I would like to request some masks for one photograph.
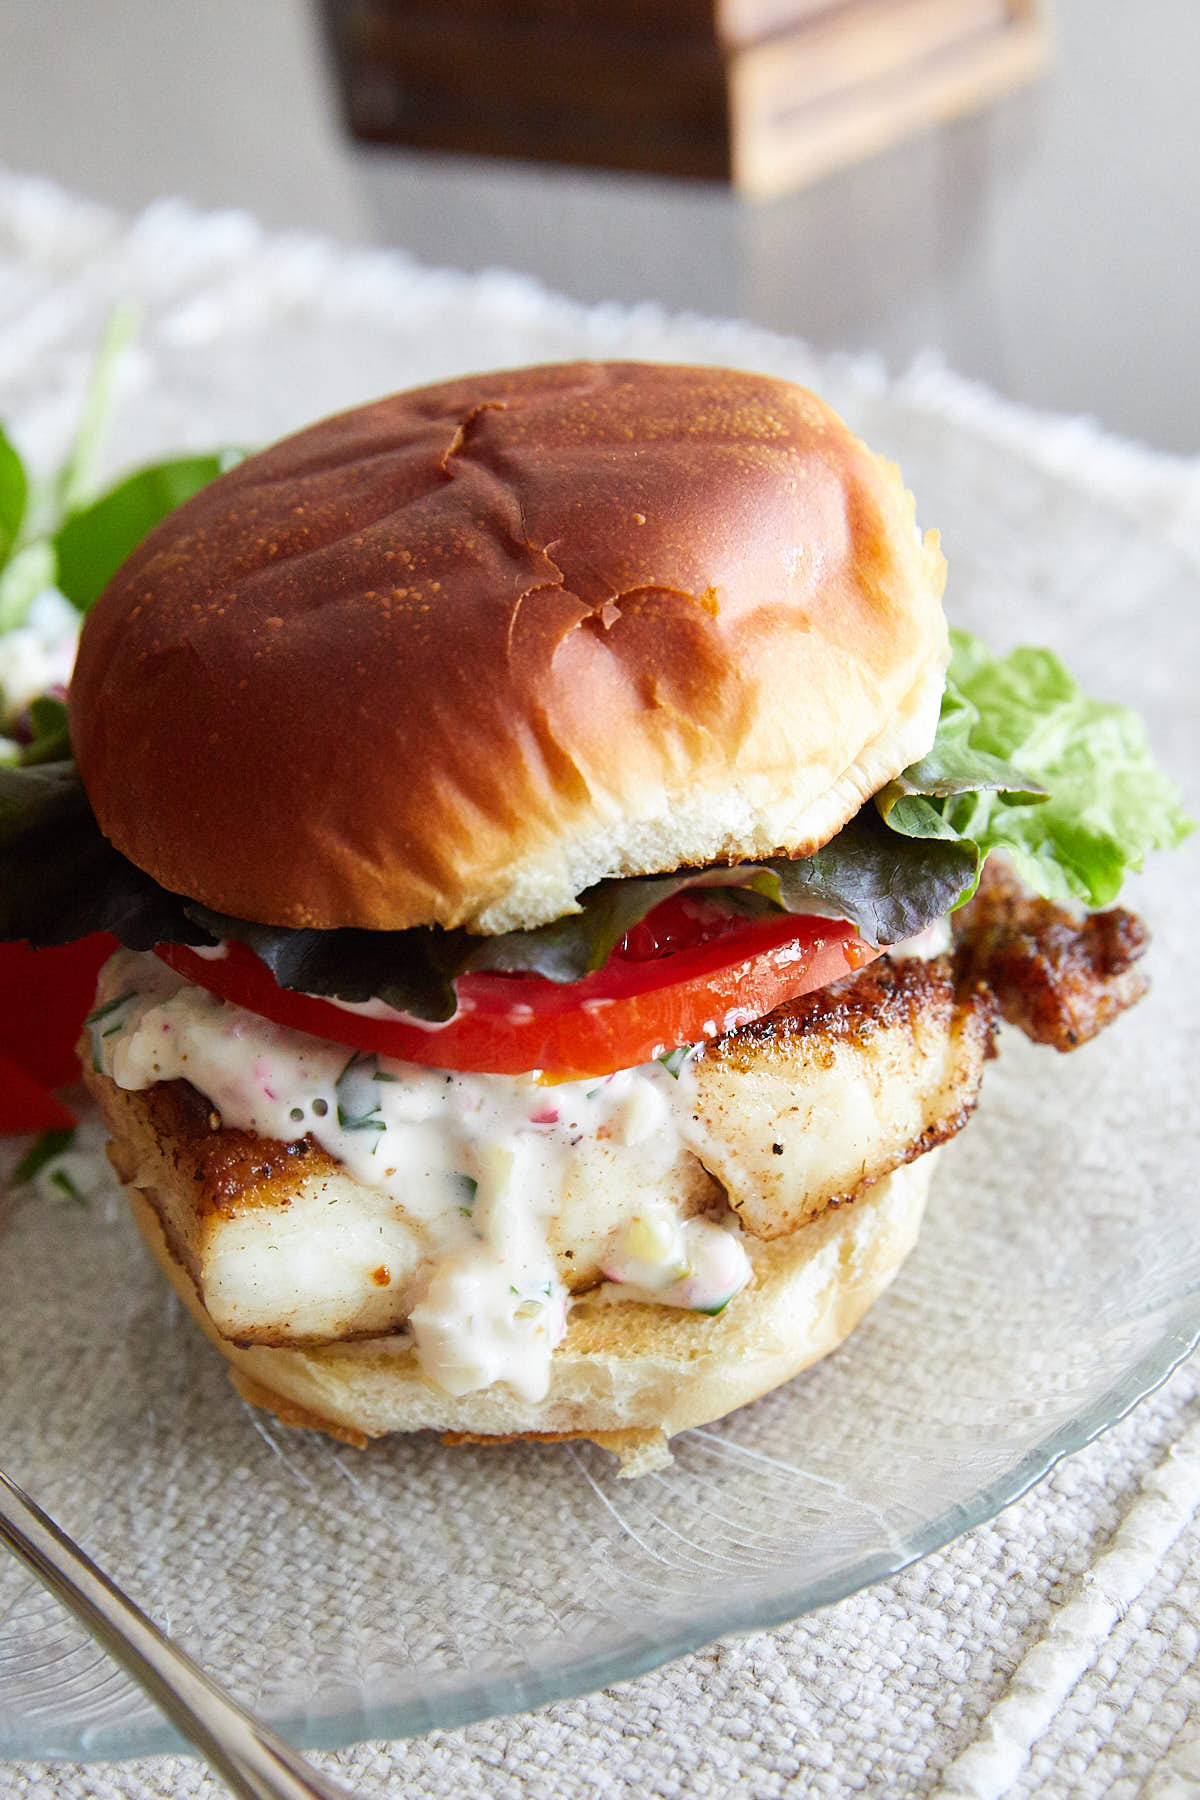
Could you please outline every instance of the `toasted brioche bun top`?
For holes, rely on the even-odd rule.
[[[470,377],[394,396],[323,422],[238,465],[164,520],[113,579],[87,620],[71,691],[76,758],[101,827],[118,849],[161,883],[223,913],[285,926],[394,928],[433,923],[492,932],[537,925],[571,910],[575,894],[602,877],[815,849],[932,740],[947,652],[937,536],[920,539],[902,482],[813,394],[773,378],[734,371],[639,364],[569,364]]]

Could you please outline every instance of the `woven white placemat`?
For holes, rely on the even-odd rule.
[[[407,1742],[367,1744],[314,1759],[362,1794],[499,1797],[876,1795],[998,1800],[999,1795],[1166,1800],[1200,1792],[1200,1369],[1186,1364],[1155,1394],[1002,1515],[901,1575],[785,1628],[712,1646],[632,1682],[520,1718],[493,1720]],[[953,377],[931,357],[894,382],[871,361],[831,359],[742,324],[665,317],[657,308],[579,308],[507,273],[473,278],[421,268],[397,251],[348,252],[309,238],[268,236],[242,215],[201,216],[168,202],[129,223],[33,180],[0,176],[0,407],[34,460],[47,465],[64,444],[106,310],[131,298],[144,316],[140,347],[125,369],[112,464],[220,438],[255,444],[313,416],[378,392],[465,368],[590,353],[735,361],[775,369],[822,388],[844,410],[886,390],[893,404],[1009,447],[1029,466],[1125,509],[1200,565],[1200,464],[1113,441],[1087,421],[1039,417]],[[0,1792],[23,1796],[186,1797],[222,1791],[194,1759],[169,1757],[117,1765],[0,1765]]]

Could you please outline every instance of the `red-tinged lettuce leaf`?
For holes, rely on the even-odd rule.
[[[20,1135],[51,1130],[68,1132],[75,1124],[74,1115],[52,1094],[23,1069],[20,1064],[0,1054],[0,1135]]]
[[[906,837],[891,829],[870,802],[832,840],[808,858],[770,864],[779,881],[781,901],[788,910],[851,920],[867,943],[885,947],[904,941],[952,910],[974,889],[979,873],[979,854],[974,844],[949,838],[932,841]]]
[[[684,890],[700,890],[743,917],[789,909],[778,896],[778,884],[767,865],[737,865],[683,870],[659,876],[616,878],[603,881],[577,897],[578,910],[537,929],[510,932],[493,938],[472,937],[468,968],[512,973],[533,970],[551,980],[569,983],[601,968],[620,941],[658,905]]]
[[[458,1006],[452,981],[469,966],[469,949],[483,941],[466,933],[421,927],[402,931],[373,931],[350,928],[315,930],[266,926],[187,906],[189,924],[204,929],[208,943],[225,937],[244,943],[266,964],[282,988],[357,1004],[376,999],[419,1018],[437,1022],[451,1017]]]
[[[244,942],[262,958],[282,987],[357,1003],[375,998],[431,1021],[453,1014],[455,977],[476,970],[534,973],[559,983],[576,980],[602,965],[618,942],[660,902],[685,889],[699,889],[743,915],[778,909],[849,919],[873,942],[892,942],[913,934],[949,909],[975,875],[974,853],[957,844],[930,848],[891,832],[869,807],[817,854],[809,859],[676,872],[665,876],[605,881],[580,896],[578,911],[542,928],[490,938],[432,927],[393,932],[292,930],[221,916],[162,888],[113,849],[100,831],[72,763],[63,762],[0,770],[0,938],[27,938],[37,946],[65,942],[103,928],[133,949],[147,949],[162,941],[208,946],[226,937]]]
[[[131,948],[148,949],[161,940],[210,945],[213,938],[188,918],[180,898],[167,892],[119,853],[101,834],[73,762],[57,761],[26,767],[0,767],[0,939],[27,940],[35,947],[66,943],[106,929]]]
[[[285,988],[357,1003],[374,998],[425,1019],[442,1019],[453,1015],[455,977],[472,972],[532,973],[558,983],[571,983],[601,967],[626,934],[660,903],[685,890],[697,890],[743,917],[783,911],[850,920],[871,944],[890,944],[912,936],[951,909],[977,879],[977,858],[973,847],[954,842],[931,846],[891,833],[870,807],[810,859],[681,871],[660,877],[613,879],[580,894],[577,911],[541,928],[488,937],[429,927],[394,933],[350,930],[296,931],[251,924],[188,906],[188,915],[216,937],[232,937],[250,946]]]

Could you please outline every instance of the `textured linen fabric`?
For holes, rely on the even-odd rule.
[[[999,1796],[1170,1800],[1200,1792],[1200,1369],[1187,1363],[1128,1415],[999,1515],[899,1574],[788,1626],[712,1644],[627,1683],[530,1713],[312,1757],[353,1791],[438,1800],[467,1793],[525,1800],[595,1796],[944,1796],[946,1800],[999,1800]],[[392,386],[477,364],[578,353],[583,313],[510,276],[440,277],[391,252],[346,253],[307,239],[267,237],[240,215],[204,218],[167,203],[129,224],[33,181],[0,177],[0,413],[23,417],[30,454],[47,464],[61,447],[95,338],[112,301],[131,292],[147,316],[168,319],[172,360],[135,352],[133,412],[122,420],[120,460],[210,441],[204,389],[210,357],[304,360],[303,417],[361,398],[366,375],[342,336],[324,329],[348,302],[402,324],[407,294],[431,317],[430,288],[444,296],[444,328],[431,327],[418,352],[398,329]],[[1123,509],[1200,566],[1200,465],[1111,441],[1086,421],[1036,417],[955,379],[930,358],[894,383],[873,363],[819,359],[748,327],[609,308],[585,316],[597,353],[717,357],[777,365],[784,354],[835,397],[885,392],[924,421],[944,420],[1011,449],[1030,473],[1030,506],[1037,506],[1039,470]],[[118,1764],[0,1764],[0,1792],[65,1800],[201,1796],[225,1791],[195,1758],[171,1755]],[[222,421],[256,443],[295,423],[278,379],[256,385],[248,360],[241,416]]]
[[[450,1797],[480,1791],[495,1800],[571,1800],[638,1793],[660,1797],[896,1795],[1133,1800],[1182,1800],[1200,1781],[1200,1531],[1195,1515],[1200,1479],[1193,1448],[1187,1515],[1177,1534],[1149,1529],[1153,1551],[1110,1627],[1106,1601],[1066,1646],[1054,1643],[1056,1622],[1093,1592],[1097,1567],[1138,1515],[1181,1440],[1200,1434],[1200,1382],[1193,1364],[999,1517],[896,1577],[783,1629],[716,1644],[629,1683],[523,1717],[488,1721],[399,1743],[366,1743],[338,1753],[313,1752],[312,1762],[358,1793]],[[0,1765],[0,1792],[85,1800],[190,1800],[225,1790],[195,1759],[168,1757],[115,1765]],[[1003,1755],[993,1754],[993,1727],[1013,1701],[1015,1678],[1041,1654],[1040,1685],[1068,1684],[1044,1729],[1027,1730],[1037,1705],[1012,1723]]]

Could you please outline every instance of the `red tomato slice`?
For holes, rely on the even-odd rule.
[[[351,1047],[441,1068],[514,1074],[536,1070],[555,1081],[604,1074],[645,1062],[678,1046],[713,1037],[862,966],[878,954],[845,922],[783,914],[769,919],[735,923],[707,941],[638,961],[615,953],[602,969],[572,984],[559,984],[535,975],[468,974],[457,979],[458,1012],[446,1023],[428,1025],[399,1015],[379,1020],[320,999],[280,989],[267,969],[245,946],[231,942],[226,956],[215,959],[178,945],[159,945],[157,955],[188,980],[276,1022]]]

